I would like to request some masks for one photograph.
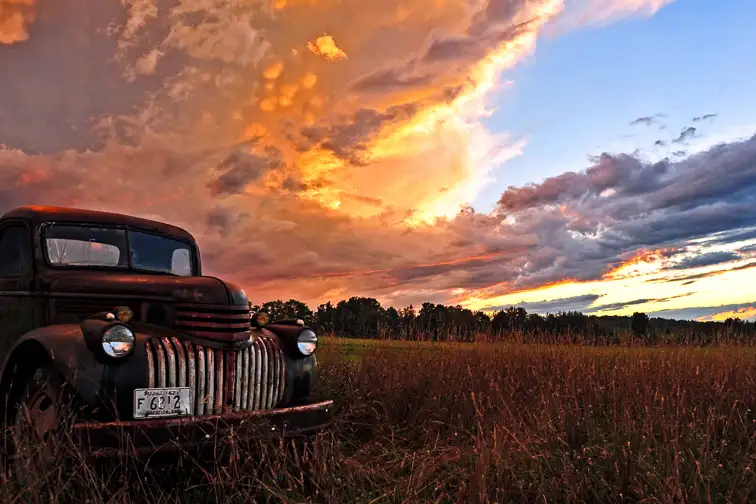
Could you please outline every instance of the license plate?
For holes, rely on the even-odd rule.
[[[156,388],[134,389],[134,418],[163,417],[182,416],[191,415],[193,410],[192,389],[188,387],[182,387],[178,388]]]

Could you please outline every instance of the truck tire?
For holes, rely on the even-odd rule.
[[[11,436],[6,445],[6,469],[15,480],[19,482],[29,476],[33,478],[40,475],[32,474],[36,471],[45,469],[45,465],[50,463],[54,456],[55,444],[64,440],[54,438],[59,429],[61,416],[61,381],[56,371],[49,362],[39,365],[28,368],[29,372],[23,374],[12,396],[15,400],[9,418],[7,435]]]

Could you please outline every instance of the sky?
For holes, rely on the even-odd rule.
[[[204,272],[242,284],[252,302],[296,298],[313,306],[354,296],[370,296],[397,307],[429,301],[491,311],[516,304],[540,313],[571,309],[596,314],[626,315],[638,310],[657,316],[706,320],[756,319],[756,113],[753,88],[756,4],[694,0],[385,0],[373,3],[335,0],[0,0],[0,213],[27,204],[73,206],[127,213],[174,223],[193,233],[202,249]]]

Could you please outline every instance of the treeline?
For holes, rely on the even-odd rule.
[[[609,345],[633,342],[648,344],[712,344],[724,340],[756,344],[756,322],[748,322],[735,318],[720,322],[706,322],[652,318],[644,313],[637,312],[631,316],[595,316],[573,311],[542,315],[528,312],[522,307],[511,307],[490,315],[484,312],[425,302],[418,309],[411,305],[397,310],[393,307],[383,308],[375,298],[353,297],[334,304],[330,302],[319,305],[315,311],[302,302],[294,299],[269,301],[260,306],[249,304],[253,310],[263,310],[269,313],[272,320],[301,319],[321,333],[344,337],[428,341],[485,342],[499,341]]]

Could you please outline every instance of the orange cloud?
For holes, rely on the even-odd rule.
[[[323,35],[316,38],[314,42],[312,41],[308,42],[308,47],[311,52],[330,60],[336,60],[347,59],[347,54],[337,46],[332,36],[328,35]]]
[[[698,318],[699,321],[723,321],[730,319],[738,318],[742,320],[746,320],[756,318],[756,306],[749,307],[744,307],[733,310],[723,312],[708,316]]]
[[[275,296],[318,302],[335,295],[371,295],[384,299],[447,299],[449,295],[488,298],[532,286],[582,281],[607,269],[601,258],[581,276],[572,265],[584,260],[564,229],[589,213],[576,202],[552,213],[548,208],[514,209],[512,224],[499,214],[478,214],[465,207],[490,182],[496,165],[521,153],[526,143],[489,131],[481,120],[490,114],[488,95],[501,87],[501,75],[532,54],[540,34],[565,8],[560,0],[526,0],[478,2],[302,0],[277,1],[275,12],[255,2],[177,0],[171,10],[158,9],[155,0],[80,0],[63,9],[53,2],[41,3],[35,30],[45,33],[44,48],[31,42],[0,53],[0,67],[8,74],[0,100],[0,162],[0,211],[21,203],[64,204],[134,213],[187,226],[199,239],[208,273],[238,280],[257,302]],[[53,83],[42,70],[53,61],[65,62]],[[113,13],[126,9],[122,25],[112,25]],[[81,25],[98,28],[82,34]]]
[[[28,29],[28,25],[32,23],[36,16],[34,8],[35,0],[0,0],[0,44],[11,44],[24,41],[29,38]]]
[[[609,279],[617,279],[640,274],[647,274],[659,270],[660,266],[659,262],[675,250],[671,249],[657,249],[655,250],[643,250],[638,252],[618,266],[605,273],[602,278]]]

